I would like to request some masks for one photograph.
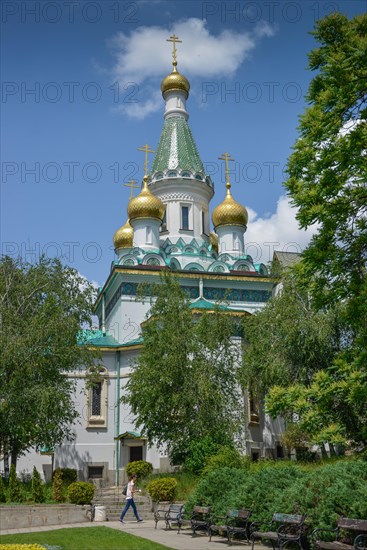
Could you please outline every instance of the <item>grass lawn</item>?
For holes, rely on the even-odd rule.
[[[6,535],[0,536],[0,545],[7,543],[31,543],[46,544],[52,546],[60,546],[64,550],[167,550],[171,550],[167,547],[108,527],[100,526],[102,527],[73,528],[62,529],[44,532],[38,532],[22,534]]]

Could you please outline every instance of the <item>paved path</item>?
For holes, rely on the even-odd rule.
[[[57,525],[18,529],[4,530],[0,534],[11,534],[46,531],[66,528],[83,527],[87,528],[92,527],[104,526],[115,529],[124,531],[130,534],[134,535],[159,543],[175,550],[219,550],[228,548],[225,538],[214,536],[211,542],[208,541],[208,537],[200,534],[193,538],[190,531],[185,529],[178,535],[176,529],[166,531],[163,527],[158,525],[157,529],[154,529],[154,520],[148,520],[138,524],[134,521],[128,521],[123,525],[117,521],[86,523],[80,523],[64,525]],[[233,547],[239,547],[250,549],[249,545],[234,542]],[[255,545],[255,550],[265,550],[259,545]]]

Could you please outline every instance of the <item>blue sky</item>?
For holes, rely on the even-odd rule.
[[[163,124],[163,100],[160,94],[160,81],[171,71],[171,46],[164,39],[174,32],[184,40],[178,47],[178,68],[190,80],[191,90],[187,106],[190,114],[190,125],[202,159],[215,184],[216,193],[211,205],[213,209],[224,197],[224,174],[218,157],[227,150],[235,159],[232,177],[234,197],[249,209],[250,221],[246,237],[249,253],[258,260],[267,262],[273,249],[298,250],[306,245],[313,231],[300,232],[282,186],[283,170],[297,136],[298,117],[305,109],[304,96],[313,73],[307,70],[307,53],[316,45],[310,32],[317,19],[336,9],[351,17],[366,10],[366,1],[240,2],[143,0],[131,1],[2,1],[2,135],[1,230],[2,252],[33,260],[41,253],[60,256],[89,279],[103,284],[114,256],[111,240],[115,230],[125,222],[129,189],[123,185],[133,177],[141,181],[144,156],[136,148],[146,143],[156,148]]]

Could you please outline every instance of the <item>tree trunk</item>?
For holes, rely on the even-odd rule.
[[[15,469],[16,469],[17,460],[18,456],[16,449],[12,449],[11,452],[11,465],[14,465]]]
[[[4,455],[4,469],[5,479],[9,479],[10,473],[9,456],[8,452],[7,454],[6,452]]]
[[[321,452],[322,456],[323,459],[328,458],[328,455],[324,444],[321,444],[320,447]]]

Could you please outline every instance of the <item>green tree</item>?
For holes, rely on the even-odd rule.
[[[45,498],[41,477],[36,467],[34,466],[33,470],[32,481],[32,496],[35,503],[40,503],[44,502]]]
[[[72,434],[72,425],[77,415],[73,401],[74,384],[66,375],[83,365],[87,368],[95,363],[95,354],[85,346],[79,345],[78,336],[81,326],[90,326],[94,289],[74,269],[62,265],[60,261],[43,258],[37,263],[31,264],[6,257],[0,260],[0,342],[2,353],[0,368],[0,430],[1,452],[11,454],[12,464],[16,464],[17,457],[33,446],[44,445],[51,448]]]
[[[347,304],[348,319],[366,359],[367,337],[366,309],[367,203],[367,164],[366,159],[367,137],[367,14],[360,15],[351,20],[339,13],[334,13],[317,22],[313,34],[320,45],[309,53],[309,68],[317,73],[311,82],[307,96],[310,105],[300,119],[300,134],[288,163],[289,177],[285,184],[293,203],[298,209],[297,217],[301,227],[306,228],[317,222],[317,232],[303,254],[303,275],[318,307],[344,300]]]
[[[274,384],[285,388],[297,383],[309,385],[315,372],[329,366],[341,346],[342,335],[344,331],[340,316],[341,307],[320,311],[314,309],[310,295],[300,282],[296,270],[283,274],[282,290],[268,302],[264,309],[249,317],[244,317],[244,345],[242,375],[242,382],[255,394],[265,394]]]
[[[63,495],[63,490],[62,473],[60,468],[57,468],[54,473],[53,480],[53,499],[57,502],[61,502],[64,500]]]
[[[243,408],[238,381],[238,346],[232,341],[233,327],[230,317],[217,310],[212,313],[193,314],[188,297],[173,278],[165,276],[160,284],[155,286],[153,292],[156,298],[151,304],[149,319],[143,325],[144,346],[132,370],[123,401],[129,403],[136,420],[136,425],[141,427],[150,442],[155,442],[159,447],[167,448],[173,461],[183,461],[192,442],[205,437],[222,444],[233,444],[240,429]]]
[[[16,473],[16,469],[14,464],[12,464],[10,470],[9,483],[8,494],[10,502],[22,502],[23,498],[22,497],[21,485]]]

